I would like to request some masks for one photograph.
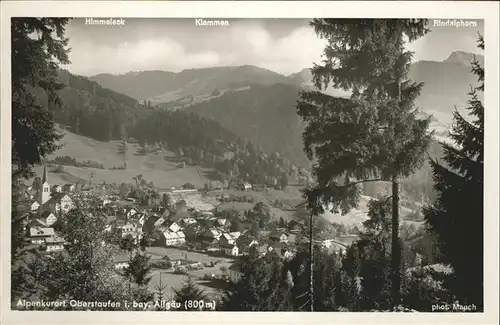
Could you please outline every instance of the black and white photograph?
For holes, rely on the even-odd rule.
[[[498,70],[488,69],[493,59],[498,69],[498,39],[489,45],[484,18],[456,16],[434,18],[432,9],[425,18],[384,18],[364,16],[343,18],[334,13],[302,18],[280,17],[252,18],[224,16],[190,17],[137,17],[102,14],[97,10],[91,15],[8,16],[8,33],[9,50],[1,55],[10,57],[8,88],[2,83],[2,123],[2,230],[11,254],[2,254],[2,273],[8,284],[8,310],[18,312],[44,311],[131,312],[299,312],[358,313],[434,313],[489,314],[498,321],[498,307],[486,302],[485,290],[494,287],[498,296],[498,245],[491,246],[486,256],[485,235],[498,244],[498,229],[488,229],[488,219],[498,219],[498,210],[486,212],[485,197],[498,207],[498,172],[498,139],[485,136],[485,115],[489,134],[498,135]],[[492,101],[485,101],[487,92],[496,92]],[[489,74],[497,81],[490,89]],[[485,176],[491,189],[485,191]]]

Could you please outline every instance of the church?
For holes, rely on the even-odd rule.
[[[72,200],[69,195],[65,192],[63,193],[59,191],[51,191],[51,186],[48,181],[48,175],[46,166],[44,166],[41,182],[38,177],[34,182],[34,187],[36,187],[36,201],[32,203],[32,211],[35,207],[41,213],[48,211],[58,214],[60,213],[64,214],[68,212],[74,207]],[[64,188],[69,189],[70,192],[74,187],[70,184],[66,184]]]

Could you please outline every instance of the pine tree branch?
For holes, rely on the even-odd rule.
[[[307,300],[303,305],[299,307],[299,311],[300,310],[305,307],[309,302],[310,304],[310,300]]]
[[[296,297],[296,298],[300,298],[305,296],[309,294],[309,292],[304,292],[304,293]]]

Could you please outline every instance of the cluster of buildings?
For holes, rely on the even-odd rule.
[[[138,207],[133,202],[119,203],[116,197],[101,194],[100,202],[105,220],[105,230],[109,235],[110,240],[117,244],[128,238],[136,245],[145,243],[149,246],[166,247],[184,247],[190,250],[233,257],[246,255],[253,246],[263,256],[270,252],[274,252],[284,259],[291,259],[295,254],[298,246],[297,239],[304,226],[300,221],[294,220],[288,222],[285,228],[279,228],[272,231],[250,231],[251,225],[242,212],[230,220],[214,216],[213,206],[205,202],[193,200],[184,200],[184,207],[168,209],[160,206]],[[74,200],[80,191],[75,184],[49,185],[46,166],[44,168],[42,178],[34,181],[32,186],[25,187],[25,195],[30,201],[30,212],[23,216],[23,224],[32,244],[41,245],[46,252],[62,251],[66,242],[54,228],[57,221],[74,207]],[[345,250],[346,244],[338,241],[336,234],[323,234],[314,241],[326,248],[336,250]],[[127,266],[131,256],[117,258],[115,265],[118,269]],[[236,262],[229,270],[230,277],[237,277],[238,267]],[[231,231],[233,222],[239,222],[238,231]],[[251,189],[251,185],[245,183],[243,189]],[[180,196],[187,193],[172,193]]]
[[[23,197],[30,202],[29,211],[21,216],[21,223],[29,238],[30,244],[41,245],[45,251],[50,252],[63,250],[65,241],[54,229],[53,226],[59,218],[70,211],[74,206],[72,197],[76,188],[75,184],[55,185],[50,185],[48,181],[46,165],[43,170],[42,178],[36,178],[31,186],[26,186],[23,190]]]

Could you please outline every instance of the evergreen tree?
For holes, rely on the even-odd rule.
[[[279,220],[279,227],[282,228],[286,228],[287,225],[283,217],[281,216]]]
[[[131,260],[128,267],[124,271],[124,276],[128,278],[132,278],[135,283],[141,286],[147,285],[151,281],[151,276],[148,276],[152,268],[149,262],[151,257],[144,254],[136,253],[134,257]]]
[[[242,230],[243,228],[241,222],[236,218],[231,221],[230,231],[233,232],[238,232]]]
[[[128,148],[127,141],[125,137],[124,136],[118,146],[118,152],[123,158],[124,166],[126,169],[127,165],[127,156]]]
[[[28,178],[33,176],[32,167],[58,148],[57,142],[62,136],[55,131],[54,124],[54,114],[60,106],[61,102],[56,92],[64,86],[57,81],[59,64],[65,64],[69,63],[67,46],[68,40],[65,36],[65,29],[69,20],[56,18],[11,18],[12,98],[12,161],[11,243],[13,273],[19,264],[14,265],[15,259],[19,257],[17,252],[24,244],[24,234],[21,220],[24,213],[21,186],[22,178]],[[46,105],[41,105],[37,100],[36,91],[43,90],[48,99]]]
[[[137,151],[138,156],[139,155],[143,155],[141,156],[147,155],[148,152],[146,147],[146,143],[141,141],[139,145],[139,147]]]
[[[69,19],[49,18],[13,18],[11,22],[12,66],[12,159],[13,177],[32,177],[31,168],[34,164],[39,164],[46,155],[52,153],[57,147],[57,141],[61,138],[54,128],[54,112],[62,105],[56,90],[62,89],[63,85],[58,82],[58,72],[59,64],[68,64],[68,40],[65,36],[65,30]],[[37,103],[33,89],[41,89],[47,94],[48,100],[46,108]]]
[[[249,254],[241,257],[237,262],[240,268],[241,276],[240,280],[235,283],[231,283],[229,288],[225,290],[222,305],[222,310],[233,311],[279,311],[290,306],[284,303],[284,297],[287,293],[282,290],[283,283],[281,271],[282,264],[279,258],[274,254],[267,254],[261,258],[256,248],[252,246],[249,251]]]
[[[471,90],[468,111],[473,120],[468,122],[458,111],[454,111],[454,124],[450,135],[456,145],[442,143],[444,154],[443,159],[446,165],[434,160],[430,162],[433,169],[434,187],[438,195],[434,204],[425,208],[423,212],[427,223],[433,232],[438,236],[444,261],[452,264],[454,270],[452,290],[462,304],[476,304],[480,310],[483,306],[483,212],[484,132],[484,108],[479,96],[484,90],[484,70],[475,59],[472,63],[472,72],[478,76],[479,85]],[[479,48],[484,50],[483,36],[479,36]]]
[[[164,193],[162,197],[162,206],[167,209],[173,208],[172,207],[172,200],[170,196],[166,193]]]
[[[186,282],[181,289],[174,289],[174,300],[182,305],[180,310],[187,311],[203,310],[205,308],[201,305],[197,305],[201,301],[208,301],[209,296],[205,291],[198,286],[191,276],[189,276]],[[187,304],[192,304],[191,307]]]
[[[318,159],[312,171],[318,182],[304,192],[313,216],[324,213],[324,205],[332,204],[333,210],[345,213],[357,206],[362,189],[358,184],[374,181],[384,181],[392,183],[393,225],[392,245],[393,275],[393,294],[396,304],[399,299],[400,285],[399,271],[400,253],[398,244],[399,200],[399,183],[401,179],[410,175],[421,165],[431,137],[427,130],[431,119],[417,119],[418,111],[413,104],[423,85],[406,80],[412,56],[405,48],[404,38],[414,41],[426,33],[426,20],[403,19],[314,19],[311,24],[319,36],[329,42],[324,52],[324,65],[315,65],[312,71],[314,83],[319,90],[333,82],[334,87],[353,92],[349,99],[331,97],[319,91],[302,92],[297,111],[307,125],[303,135],[305,151],[310,159]]]

